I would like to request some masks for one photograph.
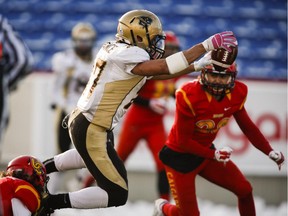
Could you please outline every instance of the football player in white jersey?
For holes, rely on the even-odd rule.
[[[96,41],[96,31],[90,23],[84,23],[80,22],[73,27],[71,33],[73,48],[55,53],[52,58],[52,70],[55,75],[55,81],[53,91],[53,96],[51,108],[53,109],[57,108],[57,144],[60,152],[64,152],[70,148],[71,141],[70,139],[68,130],[62,126],[62,121],[66,115],[70,113],[75,107],[79,98],[81,95],[89,79],[91,71],[93,67],[93,61],[97,55],[97,50],[94,46]]]
[[[120,120],[147,79],[166,79],[171,78],[199,70],[211,62],[211,56],[207,55],[197,61],[199,57],[209,51],[222,47],[230,51],[229,47],[238,44],[235,37],[231,31],[218,33],[184,51],[179,52],[161,60],[164,50],[164,41],[165,37],[160,20],[154,13],[146,10],[133,10],[124,14],[119,20],[117,32],[115,41],[105,43],[97,54],[89,81],[75,109],[70,115],[68,125],[71,139],[76,148],[55,156],[44,162],[48,173],[78,168],[87,167],[97,182],[97,186],[82,189],[78,191],[54,195],[50,194],[43,204],[48,212],[53,209],[70,208],[103,208],[124,205],[128,197],[128,187],[126,169],[114,149],[112,130]]]

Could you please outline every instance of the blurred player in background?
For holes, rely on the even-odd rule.
[[[2,212],[2,216],[30,216],[35,213],[40,209],[40,205],[42,197],[46,191],[46,184],[48,180],[46,174],[46,170],[44,166],[37,158],[30,156],[20,156],[10,161],[8,164],[6,171],[0,172],[0,192]]]
[[[52,109],[58,108],[57,119],[57,145],[60,152],[64,152],[69,149],[70,149],[71,143],[67,127],[63,127],[62,122],[66,115],[72,111],[76,105],[89,79],[93,65],[93,61],[96,57],[97,51],[94,47],[96,40],[96,31],[90,23],[81,23],[76,23],[71,32],[71,36],[73,45],[73,49],[69,49],[54,54],[52,58],[52,69],[55,74],[55,82],[53,92]]]
[[[251,120],[247,113],[244,105],[247,95],[247,86],[243,83],[235,80],[237,72],[236,63],[231,64],[237,56],[237,52],[228,52],[222,57],[229,59],[231,55],[235,55],[233,60],[230,64],[222,65],[214,59],[212,53],[212,60],[213,64],[205,67],[202,71],[200,77],[196,80],[186,83],[176,91],[176,110],[174,124],[171,130],[165,147],[160,152],[159,157],[165,165],[167,175],[173,197],[175,201],[176,205],[172,205],[162,198],[155,201],[154,216],[200,216],[198,208],[195,185],[195,179],[198,174],[207,180],[232,192],[238,197],[238,207],[241,216],[256,216],[252,188],[250,184],[239,169],[230,159],[232,149],[228,147],[218,149],[213,143],[220,128],[226,125],[232,115],[243,132],[254,146],[275,161],[280,169],[285,157],[281,152],[273,150],[269,143],[264,137],[257,127]]]
[[[3,138],[3,135],[8,125],[9,117],[9,94],[18,87],[17,85],[21,79],[27,75],[32,72],[33,59],[32,55],[30,51],[26,45],[20,37],[13,29],[13,28],[9,23],[7,19],[0,14],[0,154],[2,146],[1,142]]]
[[[85,188],[80,190],[67,193],[49,195],[43,205],[48,210],[67,208],[102,208],[125,205],[128,197],[128,186],[126,168],[114,148],[113,137],[113,130],[130,106],[147,79],[168,79],[202,69],[206,65],[210,63],[211,59],[208,55],[196,61],[199,57],[208,51],[222,47],[230,50],[229,45],[234,46],[238,43],[232,32],[224,32],[218,33],[182,52],[178,52],[164,59],[161,59],[164,53],[164,34],[160,20],[154,13],[146,10],[133,10],[124,14],[119,20],[116,37],[116,41],[105,42],[97,55],[89,81],[77,104],[77,108],[70,114],[68,125],[71,138],[76,149],[71,149],[44,162],[48,173],[87,167],[97,182],[97,186]]]
[[[89,79],[93,66],[93,62],[96,56],[97,52],[95,45],[97,37],[97,33],[92,24],[88,23],[79,22],[71,29],[72,48],[59,52],[55,53],[52,58],[52,69],[55,74],[55,81],[53,91],[53,96],[51,108],[57,110],[56,115],[56,128],[57,146],[60,153],[64,152],[71,148],[71,140],[69,136],[69,132],[66,125],[62,124],[63,119],[74,109]],[[51,192],[56,192],[60,186],[59,182],[64,176],[57,174],[52,177],[48,185]],[[82,174],[88,175],[82,170],[76,173],[76,179],[82,179]],[[75,188],[74,179],[71,179],[67,185],[68,188]]]

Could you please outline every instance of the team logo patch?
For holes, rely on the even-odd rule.
[[[31,160],[31,164],[33,168],[39,176],[40,175],[42,174],[42,166],[40,162],[35,160],[35,159],[32,158]]]

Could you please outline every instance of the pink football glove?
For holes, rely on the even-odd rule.
[[[285,160],[284,155],[283,156],[282,152],[278,151],[274,151],[274,150],[269,153],[269,158],[276,162],[278,166],[279,170],[281,170],[281,166],[282,166]]]
[[[215,49],[222,48],[223,48],[228,51],[231,52],[230,46],[237,46],[238,44],[237,40],[232,31],[226,31],[224,32],[218,33],[213,35],[204,41],[202,43],[206,51],[211,51]]]
[[[163,114],[166,112],[166,106],[167,100],[164,98],[153,98],[155,99],[150,99],[149,103],[149,107],[155,112],[162,115]]]
[[[215,159],[219,162],[223,162],[225,163],[229,161],[230,159],[231,154],[233,150],[229,147],[225,147],[221,149],[215,151],[214,156],[215,154]]]

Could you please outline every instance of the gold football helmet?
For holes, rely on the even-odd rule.
[[[158,59],[162,57],[164,53],[164,46],[165,35],[162,29],[162,25],[158,17],[153,13],[149,11],[145,10],[133,10],[124,14],[119,20],[116,37],[117,40],[134,46],[137,46],[145,50],[149,53],[151,59]]]
[[[71,34],[73,40],[85,40],[89,39],[94,40],[96,38],[97,34],[93,26],[89,23],[83,23],[81,22],[77,24],[73,27]]]
[[[93,26],[89,23],[84,23],[80,22],[73,27],[71,34],[74,49],[79,56],[82,56],[91,55],[91,52],[95,42],[97,34],[96,31]]]

